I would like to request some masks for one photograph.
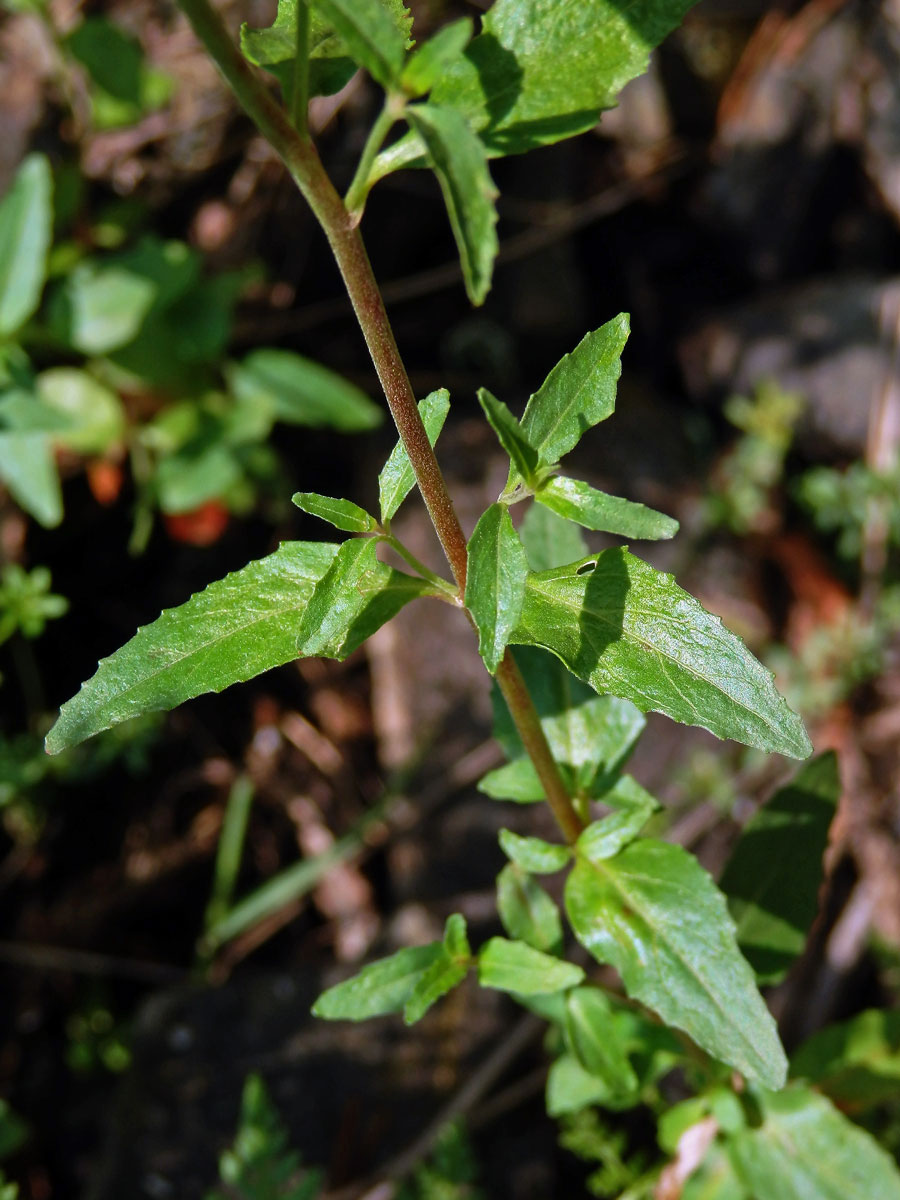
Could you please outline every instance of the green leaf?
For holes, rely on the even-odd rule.
[[[535,493],[535,499],[559,515],[592,530],[607,532],[634,539],[667,539],[673,537],[679,527],[676,520],[643,505],[599,491],[583,481],[562,477],[554,477],[542,484]]]
[[[818,895],[823,876],[823,855],[841,791],[836,756],[832,752],[816,758],[802,768],[788,785],[780,789],[748,822],[719,882],[737,925],[739,945],[761,980],[772,983],[781,979],[794,959],[801,953],[818,907]]]
[[[546,1107],[548,1115],[554,1119],[572,1113],[576,1113],[593,1104],[608,1105],[614,1095],[613,1089],[601,1078],[588,1072],[573,1054],[563,1054],[553,1061],[548,1074],[546,1089]]]
[[[533,764],[529,758],[522,757],[489,772],[478,782],[476,789],[493,799],[512,801],[518,803],[538,803],[546,798],[542,785]]]
[[[0,478],[19,505],[45,527],[55,527],[61,522],[63,513],[61,489],[51,442],[47,433],[0,433]]]
[[[376,559],[377,542],[371,539],[350,539],[342,544],[325,574],[317,581],[304,609],[297,631],[296,654],[308,657],[321,655],[343,659],[347,656],[414,597],[430,593],[430,586],[424,581],[395,570]]]
[[[586,431],[610,416],[614,412],[617,385],[621,372],[621,353],[629,334],[629,317],[621,314],[599,329],[586,335],[574,350],[562,358],[529,400],[521,422],[522,431],[537,450],[541,465],[552,466],[575,446]],[[511,473],[508,489],[516,483],[515,473]]]
[[[588,548],[578,524],[562,518],[542,505],[530,505],[519,529],[520,538],[526,550],[530,567],[534,571],[539,572],[583,559],[588,554]]]
[[[243,470],[233,448],[208,435],[162,458],[155,470],[153,482],[159,507],[165,514],[176,514],[190,512],[213,498],[225,498],[243,479]]]
[[[340,548],[327,543],[284,542],[276,552],[212,584],[179,607],[168,610],[100,664],[96,673],[63,708],[46,741],[48,753],[56,753],[122,721],[146,712],[169,709],[203,692],[217,691],[309,652],[342,659],[410,599],[426,590],[419,582],[374,560],[374,542],[347,542]],[[316,624],[308,620],[311,607],[318,613],[339,575],[346,579],[349,592]]]
[[[379,426],[383,418],[382,410],[357,387],[323,365],[289,351],[267,348],[253,351],[239,364],[232,367],[229,378],[231,389],[238,399],[271,405],[278,420],[298,425],[333,428],[343,432],[363,432]]]
[[[371,963],[351,978],[328,989],[319,996],[312,1008],[313,1016],[331,1020],[344,1019],[358,1021],[404,1009],[420,980],[434,963],[442,959],[445,953],[442,942],[435,942],[427,945],[403,949],[391,956]]]
[[[461,56],[473,33],[473,21],[469,18],[462,18],[443,27],[429,39],[408,58],[401,77],[401,84],[405,92],[415,97],[426,94],[435,84],[442,74]]]
[[[87,355],[102,355],[128,344],[136,337],[157,296],[157,288],[152,280],[120,265],[101,266],[94,262],[85,262],[78,265],[67,280],[54,309],[54,326],[73,348]]]
[[[848,1120],[824,1097],[804,1088],[792,1087],[780,1093],[759,1096],[764,1118],[760,1127],[736,1133],[728,1142],[729,1152],[738,1175],[755,1197],[763,1197],[767,1200],[875,1200],[900,1200],[900,1173],[894,1160],[878,1145],[872,1136]]]
[[[496,398],[486,388],[479,388],[478,399],[492,428],[511,461],[511,470],[515,470],[522,479],[530,485],[535,484],[538,461],[538,454],[519,424],[504,403]]]
[[[266,68],[278,78],[288,104],[292,103],[297,36],[297,6],[306,0],[278,0],[276,19],[271,27],[253,30],[245,23],[241,26],[240,39],[242,53],[254,65]],[[309,96],[330,95],[340,90],[357,70],[345,44],[328,22],[313,9],[309,14]]]
[[[855,1112],[895,1100],[900,1092],[900,1010],[873,1009],[863,1012],[848,1021],[830,1026],[814,1034],[796,1051],[791,1060],[790,1073],[792,1077],[806,1079],[827,1095],[844,1111]]]
[[[567,913],[577,938],[598,961],[616,967],[628,994],[657,1012],[666,1023],[683,1030],[702,1048],[764,1086],[779,1087],[784,1081],[787,1065],[773,1021],[757,991],[751,968],[740,955],[724,898],[698,862],[681,847],[646,838],[629,844],[614,857],[595,863],[580,855],[566,883],[565,900]]]
[[[512,938],[523,941],[539,950],[554,954],[561,952],[563,937],[562,923],[557,906],[545,890],[528,874],[510,862],[499,874],[497,880],[497,892],[498,910],[504,929]]]
[[[100,15],[84,19],[65,40],[66,48],[88,71],[93,81],[111,97],[140,110],[142,98],[143,53],[139,42],[113,22]]]
[[[398,84],[405,62],[409,27],[402,29],[381,0],[315,0],[315,5],[342,39],[351,57],[387,90]],[[391,4],[391,9],[405,11],[402,5]]]
[[[404,1020],[407,1025],[417,1022],[437,1000],[462,982],[472,964],[471,953],[466,932],[465,919],[459,914],[453,914],[447,919],[441,954],[426,970],[417,981],[404,1007]]]
[[[48,753],[56,753],[124,720],[145,712],[172,708],[195,695],[221,689],[297,657],[299,623],[317,582],[326,574],[339,548],[327,543],[287,542],[266,558],[258,560],[212,584],[180,606],[166,611],[99,666],[97,672],[64,707],[46,742]]]
[[[803,759],[812,749],[803,724],[774,688],[772,675],[750,654],[745,645],[671,578],[621,549],[610,549],[582,563],[528,576],[522,618],[510,641],[546,647],[557,655],[575,675],[589,682],[599,692],[624,696],[644,711],[657,710],[685,724],[698,725],[723,738],[732,738],[758,748]]]
[[[610,0],[497,0],[484,16],[481,31],[462,58],[443,75],[432,93],[434,100],[457,106],[495,154],[517,153],[585,131],[595,124],[602,109],[611,107],[624,84],[646,69],[649,53],[677,25],[696,0],[646,0],[625,6]]]
[[[8,337],[19,329],[38,308],[47,270],[47,257],[52,235],[52,178],[48,160],[41,154],[33,154],[26,157],[19,168],[11,186],[0,204],[0,338]]]
[[[499,246],[495,228],[498,219],[495,202],[498,192],[491,177],[483,144],[467,124],[465,118],[452,108],[430,104],[419,104],[406,107],[404,116],[421,138],[427,150],[429,163],[438,178],[459,253],[467,292],[472,305],[481,305],[490,289],[492,270]]]
[[[555,760],[571,770],[574,788],[596,796],[611,787],[645,726],[645,719],[633,703],[613,696],[600,696],[574,676],[557,657],[537,648],[518,646],[513,653],[541,719],[542,726]],[[495,687],[492,696],[494,711],[494,734],[507,756],[515,762],[524,754],[524,749],[499,689]],[[529,777],[524,773],[518,777],[523,785]]]
[[[340,530],[356,533],[368,533],[378,529],[378,523],[372,516],[359,506],[349,500],[329,497],[309,492],[297,492],[291,498],[293,503],[302,510],[328,522]]]
[[[55,442],[81,454],[100,454],[123,439],[126,428],[125,412],[118,396],[86,372],[75,368],[59,367],[42,372],[36,379],[36,391],[39,401],[60,418],[61,426],[53,438]]]
[[[402,441],[398,441],[378,477],[381,521],[384,525],[393,518],[403,501],[415,485],[415,475]],[[449,392],[445,389],[438,389],[419,401],[417,406],[430,444],[434,446],[440,433],[449,410]]]
[[[638,1081],[616,1027],[613,1008],[608,998],[599,988],[585,986],[575,988],[568,993],[565,1026],[566,1042],[580,1063],[589,1073],[602,1079],[612,1093],[633,1092],[638,1087]]]
[[[479,636],[479,651],[489,672],[495,673],[503,656],[511,634],[521,616],[528,565],[524,549],[519,541],[506,506],[495,503],[479,518],[468,544],[468,569],[465,596],[465,604],[477,627]]]
[[[661,809],[659,802],[631,777],[626,775],[619,778],[611,789],[598,798],[615,810],[611,814],[589,825],[578,839],[577,848],[588,860],[598,862],[615,855],[626,845],[635,839],[652,815]]]
[[[565,962],[542,952],[521,941],[512,941],[499,937],[493,937],[481,948],[478,955],[479,982],[481,986],[523,995],[546,994],[564,990],[580,983],[584,977],[584,970],[575,964]]]
[[[461,58],[451,63],[433,88],[432,99],[459,109],[493,156],[518,153],[584,132],[595,125],[603,109],[612,107],[621,88],[646,69],[649,51],[677,26],[696,0],[644,0],[624,7],[615,0],[497,0],[483,19],[482,29]],[[377,179],[403,167],[421,164],[422,146],[420,140],[410,135],[381,153],[376,164]]]
[[[522,837],[505,828],[499,831],[499,839],[501,847],[509,859],[524,870],[536,874],[550,874],[559,871],[569,863],[572,857],[572,848],[566,845],[550,843],[536,837]]]

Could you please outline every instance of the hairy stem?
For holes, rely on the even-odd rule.
[[[399,435],[407,453],[432,522],[462,598],[465,593],[467,566],[467,542],[428,437],[356,222],[335,189],[306,131],[298,132],[238,50],[209,0],[178,0],[194,30],[234,92],[239,102],[284,162],[327,237],[342,276]],[[495,675],[526,750],[532,759],[557,822],[568,842],[574,841],[583,828],[549,748],[528,690],[508,650]]]

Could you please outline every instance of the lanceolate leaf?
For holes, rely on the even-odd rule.
[[[383,418],[381,410],[357,387],[321,364],[287,350],[265,348],[253,351],[231,369],[229,379],[233,392],[238,399],[247,403],[265,405],[271,409],[276,419],[289,423],[317,427],[330,427],[346,432],[360,432],[377,427]]]
[[[557,1118],[567,1114],[579,1112],[593,1104],[609,1105],[614,1096],[614,1089],[603,1079],[588,1072],[574,1054],[563,1054],[554,1061],[548,1074],[546,1089],[546,1109],[550,1118]]]
[[[560,566],[582,559],[588,552],[588,547],[578,525],[557,515],[542,505],[530,505],[519,529],[520,538],[526,550],[530,567],[533,571],[541,571]]]
[[[619,778],[613,788],[598,797],[615,810],[611,814],[591,824],[578,839],[578,851],[591,861],[599,861],[613,856],[638,835],[649,819],[661,806],[656,799],[631,777],[626,775]]]
[[[553,993],[578,984],[584,979],[584,972],[581,967],[558,959],[537,950],[523,942],[496,937],[489,940],[481,949],[478,956],[479,983],[483,986],[522,995],[531,995]]]
[[[473,24],[471,18],[462,18],[443,27],[409,57],[403,71],[401,82],[405,91],[414,96],[424,95],[431,89],[440,77],[462,54],[473,33]]]
[[[342,544],[325,574],[317,581],[305,607],[296,634],[296,655],[308,657],[323,656],[343,659],[414,597],[428,593],[430,587],[425,582],[388,567],[376,559],[377,543],[372,539],[350,539]]]
[[[299,492],[292,495],[292,502],[305,512],[323,519],[339,529],[355,533],[365,533],[375,531],[378,527],[376,519],[359,506],[348,500],[324,496],[315,493]]]
[[[166,611],[151,624],[139,630],[125,646],[99,664],[97,672],[61,710],[60,717],[47,738],[47,750],[54,754],[108,727],[147,711],[172,708],[195,695],[224,688],[296,657],[299,620],[317,582],[326,572],[339,548],[334,544],[286,542],[273,554],[225,577],[177,608]]]
[[[522,430],[518,422],[504,403],[496,398],[485,387],[478,390],[478,398],[488,420],[503,448],[509,456],[513,467],[520,477],[530,484],[534,481],[535,472],[538,464],[538,454]]]
[[[589,529],[607,532],[630,538],[655,540],[671,538],[678,530],[678,521],[643,505],[601,492],[583,481],[561,477],[555,477],[546,481],[535,493],[535,499],[561,516],[578,523]]]
[[[531,396],[521,422],[522,429],[532,446],[536,447],[542,465],[551,466],[572,449],[587,430],[611,415],[614,410],[617,384],[621,371],[621,353],[629,333],[629,317],[621,314],[599,329],[586,335],[575,349],[555,366],[538,391]]]
[[[879,1200],[900,1200],[900,1173],[893,1158],[885,1152],[869,1133],[855,1125],[820,1094],[796,1086],[779,1093],[760,1096],[764,1119],[760,1127],[737,1132],[727,1144],[737,1173],[754,1196],[772,1200]]]
[[[406,948],[387,958],[371,963],[351,978],[330,988],[320,995],[312,1009],[313,1015],[327,1019],[361,1020],[388,1013],[403,1010],[418,983],[433,964],[442,958],[445,949],[440,941],[423,946]]]
[[[528,576],[522,618],[510,641],[543,646],[553,651],[575,675],[589,682],[599,692],[626,697],[644,711],[657,710],[683,723],[702,726],[721,738],[731,738],[762,749],[803,759],[812,748],[802,723],[774,688],[772,676],[725,627],[672,579],[621,549],[611,549],[581,563]]]
[[[48,250],[50,245],[53,218],[51,200],[52,182],[49,164],[44,155],[32,154],[23,161],[10,188],[0,204],[0,337],[6,337],[15,332],[37,310],[46,275]]]
[[[124,647],[99,664],[97,672],[64,707],[46,742],[47,751],[54,754],[126,719],[151,711],[169,709],[204,692],[216,692],[304,654],[304,644],[316,643],[315,653],[342,658],[376,627],[422,590],[417,581],[381,564],[363,560],[352,584],[356,594],[342,598],[341,618],[329,617],[326,629],[303,630],[304,615],[321,580],[328,575],[339,547],[324,543],[288,542],[271,555],[225,577],[141,629]],[[359,543],[374,552],[374,542]]]
[[[419,978],[404,1006],[404,1019],[406,1024],[412,1024],[419,1020],[437,1000],[462,982],[472,964],[471,953],[467,937],[465,919],[459,914],[454,914],[447,920],[441,955],[437,957]]]
[[[381,0],[315,0],[315,5],[342,38],[352,58],[385,88],[392,88],[397,82],[403,69],[408,39],[408,27],[404,33]]]
[[[760,979],[770,983],[780,979],[803,948],[817,909],[817,898],[823,875],[822,860],[841,789],[836,756],[832,752],[816,758],[801,769],[790,784],[778,791],[748,822],[719,882],[737,924],[739,945]]]
[[[500,844],[507,856],[522,869],[537,874],[548,874],[558,872],[570,861],[573,852],[570,846],[554,843],[549,843],[537,837],[522,837],[507,829],[501,829],[499,835]]]
[[[479,635],[479,650],[489,671],[494,674],[503,656],[508,640],[520,617],[528,568],[524,549],[519,541],[506,506],[496,503],[479,518],[468,545],[468,571],[465,595],[465,603],[477,626]]]
[[[406,497],[415,485],[415,475],[403,443],[399,440],[378,477],[381,520],[383,524],[391,520]],[[449,410],[449,392],[445,389],[438,389],[417,403],[430,445],[434,446],[440,433]]]
[[[631,1091],[637,1087],[638,1082],[615,1023],[612,1005],[603,992],[598,988],[585,986],[573,989],[568,995],[565,1029],[567,1043],[585,1069],[603,1080],[613,1092]]]
[[[487,773],[479,782],[477,786],[479,791],[493,799],[510,801],[527,804],[540,802],[546,798],[542,785],[533,764],[529,758],[521,757]]]
[[[462,116],[452,108],[429,104],[418,104],[407,108],[404,115],[426,145],[429,160],[441,187],[460,257],[467,292],[472,304],[481,305],[489,290],[498,244],[495,228],[497,221],[495,202],[498,193],[489,173],[484,146]]]
[[[555,954],[561,950],[563,938],[561,918],[556,904],[549,895],[531,875],[511,863],[502,870],[497,879],[498,910],[505,931],[514,939],[518,939],[539,950]]]
[[[646,838],[630,844],[614,857],[595,863],[580,855],[566,883],[566,910],[577,938],[599,962],[611,964],[619,971],[628,994],[656,1011],[667,1023],[685,1031],[702,1048],[766,1087],[780,1087],[788,1067],[773,1022],[757,990],[752,970],[739,953],[724,898],[698,862],[681,847]]]
[[[60,523],[63,513],[61,488],[50,437],[44,432],[28,433],[0,433],[0,478],[18,504],[41,524],[52,528]]]

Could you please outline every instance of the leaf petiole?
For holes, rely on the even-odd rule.
[[[352,225],[357,226],[362,217],[367,196],[376,179],[372,177],[372,171],[375,160],[391,127],[401,118],[406,102],[405,96],[395,93],[388,93],[383,107],[370,130],[353,179],[345,197],[344,202],[350,216]]]
[[[405,562],[423,578],[439,590],[443,597],[450,599],[455,604],[460,605],[459,592],[449,581],[432,571],[409,551],[407,547],[395,536],[387,532],[378,536],[378,540],[388,545],[403,558]]]

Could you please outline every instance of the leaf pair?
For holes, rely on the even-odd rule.
[[[562,962],[520,941],[512,941],[499,937],[491,938],[474,957],[470,949],[463,916],[456,914],[447,919],[443,941],[401,950],[387,958],[369,964],[356,975],[324,992],[312,1007],[314,1015],[328,1019],[360,1020],[402,1010],[407,1025],[418,1021],[437,1000],[462,982],[471,967],[477,966],[480,985],[521,995],[548,994],[573,986],[583,979],[584,973],[580,967]]]
[[[656,539],[672,537],[679,527],[676,521],[645,506],[601,492],[582,481],[557,476],[559,460],[572,450],[587,431],[613,414],[617,385],[621,372],[621,355],[629,333],[629,316],[621,314],[597,330],[586,335],[573,351],[564,356],[529,400],[520,423],[503,404],[483,388],[478,396],[486,415],[511,462],[509,478],[501,500],[511,504],[528,494],[560,516],[595,531],[604,531],[627,537]]]
[[[643,537],[670,537],[677,529],[677,522],[641,505],[600,492],[582,481],[554,477],[561,457],[573,449],[584,433],[612,413],[621,366],[620,355],[628,334],[628,318],[623,314],[584,338],[572,353],[564,357],[530,399],[521,422],[516,421],[505,405],[483,388],[479,393],[480,403],[511,463],[508,483],[501,498],[482,515],[469,541],[469,572],[465,600],[479,631],[479,649],[489,670],[494,674],[523,615],[528,573],[527,554],[511,522],[506,506],[529,494],[558,515],[592,529]]]

